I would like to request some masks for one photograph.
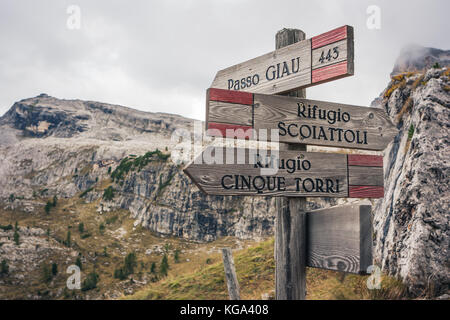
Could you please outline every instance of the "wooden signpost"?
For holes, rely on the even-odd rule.
[[[343,26],[307,40],[297,42],[261,56],[222,70],[217,73],[211,87],[232,90],[246,91],[256,93],[278,94],[291,91],[300,88],[307,87],[353,75],[354,70],[353,37],[353,28],[349,26]]]
[[[344,26],[306,40],[304,32],[294,29],[284,29],[277,33],[275,51],[218,72],[207,94],[206,117],[206,128],[209,135],[237,139],[270,140],[274,129],[280,144],[279,150],[261,150],[230,148],[209,146],[185,168],[185,172],[204,193],[214,195],[276,196],[275,248],[276,270],[276,299],[306,299],[306,266],[363,274],[372,263],[372,240],[371,206],[367,204],[349,205],[306,212],[306,197],[382,198],[384,193],[383,160],[382,156],[349,154],[307,152],[307,145],[373,150],[383,150],[398,132],[382,109],[378,109],[305,99],[305,87],[353,75],[353,27]],[[229,295],[234,299],[239,296],[233,284]],[[238,281],[228,271],[227,278],[230,284]]]
[[[265,129],[268,134],[264,135],[264,139],[271,137],[270,130],[279,130],[279,142],[297,144],[319,145],[324,146],[373,150],[383,150],[398,132],[383,109],[349,105],[291,97],[249,93],[211,88],[207,91],[206,124],[207,134],[214,136],[220,136],[233,138],[258,140],[260,136],[260,129]]]
[[[384,196],[383,178],[383,160],[382,156],[293,151],[283,150],[279,151],[225,148],[209,146],[191,163],[183,170],[203,192],[210,195],[244,195],[248,196],[323,197],[380,198]],[[212,163],[215,159],[217,163]]]

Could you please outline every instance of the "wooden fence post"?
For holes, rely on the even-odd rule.
[[[231,248],[222,248],[223,261],[225,274],[230,300],[240,300],[240,289],[235,270],[234,260],[233,260]]]
[[[306,197],[291,198],[283,197],[276,197],[276,204],[277,209],[276,218],[275,241],[276,281],[276,300],[304,300],[306,296]],[[276,33],[276,49],[286,46],[305,39],[305,33],[297,29],[283,29]],[[307,151],[306,145],[293,145],[280,143],[280,150],[290,150]],[[288,94],[292,96],[306,98],[306,89],[302,89]]]

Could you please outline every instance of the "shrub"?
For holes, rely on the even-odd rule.
[[[13,226],[10,224],[5,226],[1,225],[0,224],[0,229],[2,229],[4,231],[9,231],[13,229]]]
[[[16,245],[18,246],[20,243],[20,236],[18,232],[17,224],[16,222],[16,227],[14,232],[13,239]]]
[[[53,204],[49,201],[48,200],[44,208],[46,214],[48,215],[50,212],[52,205]]]
[[[67,232],[65,244],[68,247],[72,246],[71,245],[71,232],[69,229]]]
[[[414,132],[414,128],[413,124],[411,124],[408,131],[408,140],[411,140],[413,136]]]
[[[134,273],[134,269],[137,265],[137,260],[136,255],[133,251],[132,253],[130,253],[125,257],[124,264],[123,266],[117,269],[115,269],[114,274],[114,278],[118,278],[118,279],[122,280],[126,279],[129,275]]]
[[[125,257],[124,266],[125,271],[129,274],[133,274],[134,273],[134,269],[137,265],[137,260],[136,255],[133,251],[132,253],[130,253]]]
[[[83,233],[85,231],[84,228],[84,223],[82,222],[80,222],[78,226],[79,233]]]
[[[105,221],[105,222],[107,225],[112,224],[116,222],[118,218],[118,215],[114,215],[114,216],[106,218]]]
[[[152,262],[150,269],[150,273],[154,274],[155,272],[156,274],[156,263],[154,262]]]
[[[75,264],[76,265],[80,268],[81,271],[82,269],[82,265],[81,258],[79,257],[77,257]]]
[[[179,258],[180,250],[178,249],[176,249],[174,253],[174,261],[175,263],[179,263]]]
[[[114,188],[113,190],[112,186],[110,186],[104,190],[103,199],[107,201],[111,201],[114,197]]]
[[[99,230],[100,234],[103,234],[105,229],[105,226],[102,222],[99,226]]]
[[[99,275],[94,271],[90,273],[89,273],[86,278],[83,282],[81,290],[83,291],[87,291],[93,289],[97,287],[97,284],[99,279]]]
[[[438,62],[437,62],[431,67],[435,69],[440,69],[441,68]]]
[[[9,266],[6,260],[4,259],[3,259],[0,264],[0,275],[5,275],[9,273]]]
[[[160,267],[160,274],[163,276],[167,276],[169,267],[167,255],[165,254],[162,259]]]
[[[114,278],[122,280],[125,280],[127,276],[124,271],[123,268],[117,268],[119,269],[115,269],[114,274]]]
[[[91,234],[89,233],[83,233],[80,237],[81,239],[85,239],[91,236]]]
[[[136,170],[140,171],[143,168],[149,163],[155,160],[158,161],[166,161],[170,156],[170,154],[164,154],[157,149],[154,151],[150,151],[146,153],[142,156],[137,157],[134,155],[130,155],[129,157],[125,157],[111,174],[112,180],[117,181],[122,180],[126,174],[130,171]]]
[[[53,276],[55,276],[58,272],[57,264],[55,263],[53,263],[52,266],[51,271]]]
[[[46,283],[50,282],[52,280],[53,276],[50,268],[49,265],[45,264],[44,265],[42,269],[42,280]]]
[[[57,197],[58,196],[54,195],[52,203],[52,206],[55,207],[57,203]]]
[[[95,188],[91,187],[87,189],[81,193],[79,197],[82,198],[88,193],[94,189]]]

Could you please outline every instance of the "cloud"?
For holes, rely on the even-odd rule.
[[[394,62],[402,46],[412,42],[427,46],[448,49],[450,40],[443,32],[449,29],[447,14],[450,4],[446,1],[425,2],[421,1],[243,1],[232,0],[222,1],[202,0],[180,1],[121,1],[117,0],[31,1],[3,0],[0,5],[0,113],[4,113],[15,101],[44,92],[60,98],[77,98],[125,105],[147,111],[176,113],[199,119],[204,118],[204,96],[217,71],[227,67],[273,50],[275,32],[284,27],[301,28],[310,37],[347,23],[355,27],[355,76],[307,89],[307,98],[366,105],[385,87]],[[366,26],[366,7],[374,4],[381,7],[381,30],[369,30]],[[77,4],[81,10],[81,30],[69,30],[66,26],[68,5]]]

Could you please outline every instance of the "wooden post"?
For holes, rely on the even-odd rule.
[[[276,199],[277,213],[276,217],[275,240],[276,280],[276,300],[304,300],[306,296],[306,197],[293,198],[279,197]],[[284,29],[276,33],[276,49],[286,46],[305,39],[305,33],[297,29]],[[292,145],[280,143],[280,149],[290,150],[307,151],[306,145]],[[297,91],[289,93],[289,96],[293,96],[306,98],[306,89],[301,89]]]
[[[240,300],[240,289],[235,270],[234,260],[233,260],[231,248],[222,248],[223,260],[225,274],[230,300]]]

